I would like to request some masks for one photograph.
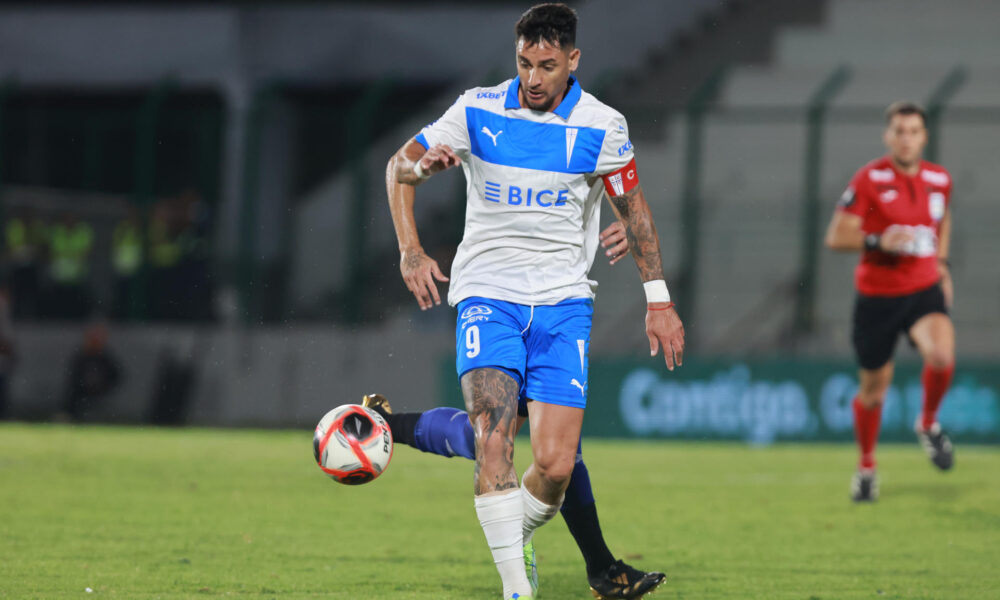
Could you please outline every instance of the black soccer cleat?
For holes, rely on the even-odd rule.
[[[946,471],[952,468],[954,463],[954,456],[952,444],[948,435],[944,432],[939,423],[935,422],[931,427],[926,430],[922,428],[919,419],[915,426],[915,432],[919,442],[935,466],[941,470]]]
[[[392,413],[392,410],[388,400],[384,395],[378,394],[367,394],[363,396],[362,405],[365,407],[373,409],[384,417]]]
[[[659,586],[665,580],[666,574],[659,572],[644,572],[634,568],[620,560],[618,560],[602,573],[588,579],[592,595],[599,600],[639,599]]]
[[[859,469],[852,478],[851,483],[851,499],[855,502],[873,502],[877,500],[879,495],[879,482],[877,474],[874,469]]]

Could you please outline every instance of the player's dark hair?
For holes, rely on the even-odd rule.
[[[515,40],[523,38],[528,44],[537,44],[543,41],[558,45],[562,49],[571,48],[575,46],[577,15],[575,10],[563,3],[544,3],[533,6],[524,13],[515,26]]]
[[[886,123],[889,124],[895,115],[919,115],[923,122],[926,128],[927,120],[925,111],[921,106],[915,103],[907,101],[897,101],[889,105],[885,112]]]

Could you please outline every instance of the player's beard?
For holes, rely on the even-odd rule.
[[[536,111],[545,112],[554,108],[556,98],[552,97],[546,97],[541,101],[537,103],[533,102],[527,92],[525,92],[524,97],[526,106],[531,109]]]

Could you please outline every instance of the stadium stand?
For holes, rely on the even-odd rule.
[[[928,104],[951,77],[958,89],[946,102],[941,123],[938,160],[953,173],[955,215],[953,257],[957,296],[954,312],[961,354],[971,356],[986,354],[993,347],[1000,321],[997,298],[1000,275],[994,257],[1000,248],[989,227],[1000,216],[988,184],[998,150],[999,55],[995,51],[995,26],[1000,16],[1000,5],[982,0],[959,0],[945,4],[931,0],[828,1],[822,25],[793,26],[778,32],[770,62],[731,67],[704,125],[696,320],[688,325],[694,349],[715,353],[798,351],[814,355],[837,355],[849,346],[848,322],[853,294],[851,274],[856,257],[819,250],[817,303],[813,330],[803,335],[792,330],[802,248],[807,103],[828,76],[844,65],[850,76],[828,107],[822,151],[820,191],[822,200],[814,243],[819,246],[834,204],[855,170],[881,153],[882,109],[893,100],[905,98]],[[665,245],[666,265],[672,264],[669,250],[684,174],[684,118],[673,115],[659,136],[651,135],[638,146],[644,184],[666,195],[652,194]],[[600,340],[612,345],[621,338],[608,329]],[[619,304],[611,296],[605,288],[603,304]],[[899,27],[899,14],[907,14],[909,26]]]

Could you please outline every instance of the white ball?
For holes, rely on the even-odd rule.
[[[346,404],[333,409],[324,415],[316,427],[313,442],[314,456],[320,469],[336,481],[348,485],[359,485],[377,478],[387,467],[392,457],[393,445],[391,430],[383,417],[374,410],[355,404]]]

